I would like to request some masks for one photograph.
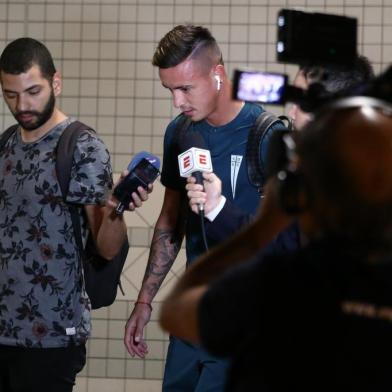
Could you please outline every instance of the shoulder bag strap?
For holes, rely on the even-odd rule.
[[[15,124],[6,129],[0,136],[0,150],[2,150],[8,140],[17,129],[20,126],[17,124]]]
[[[56,173],[60,186],[64,201],[66,202],[66,197],[68,193],[69,186],[71,175],[71,171],[75,147],[79,136],[82,131],[91,130],[93,129],[78,121],[74,121],[65,129],[59,139],[56,150]],[[83,253],[84,250],[82,238],[79,214],[76,206],[71,203],[67,203],[69,207],[76,240],[79,250]]]

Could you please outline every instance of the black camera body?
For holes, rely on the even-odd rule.
[[[319,13],[312,13],[295,10],[283,9],[279,11],[277,20],[278,30],[276,47],[277,61],[287,63],[299,64],[305,62],[315,62],[336,64],[341,63],[349,64],[354,61],[357,56],[357,19],[350,17],[338,15]]]

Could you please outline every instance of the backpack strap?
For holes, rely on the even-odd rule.
[[[90,127],[78,121],[75,121],[66,127],[60,137],[56,149],[56,174],[59,182],[62,195],[69,208],[75,236],[75,240],[82,255],[83,255],[84,249],[82,238],[82,234],[78,209],[74,204],[66,202],[66,197],[68,193],[74,152],[78,138],[82,131],[90,130],[94,131]]]
[[[12,134],[16,132],[16,131],[19,126],[18,124],[15,124],[6,129],[1,135],[0,138],[0,152],[4,147],[5,145],[8,140],[12,135]]]
[[[265,180],[265,163],[266,159],[262,156],[262,144],[265,139],[266,141],[266,136],[271,128],[275,125],[279,123],[285,126],[284,121],[287,121],[287,129],[291,130],[291,120],[285,116],[279,116],[267,111],[263,111],[256,120],[254,125],[250,131],[248,138],[246,155],[248,172],[248,176],[251,183],[258,188],[261,195],[263,194],[263,187]]]
[[[78,138],[82,131],[90,130],[93,131],[90,127],[78,121],[74,121],[69,125],[65,129],[59,139],[56,150],[56,173],[60,186],[64,201],[66,201],[71,175],[71,171],[73,159],[73,155]]]

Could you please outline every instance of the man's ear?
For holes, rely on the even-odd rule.
[[[62,89],[62,80],[61,76],[59,72],[56,72],[53,77],[52,83],[52,87],[54,92],[54,95],[57,96],[61,93]]]

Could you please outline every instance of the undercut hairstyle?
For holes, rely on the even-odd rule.
[[[0,57],[0,71],[10,74],[16,75],[27,72],[33,65],[38,65],[41,71],[42,76],[51,82],[56,71],[52,56],[46,46],[40,42],[32,38],[27,37],[23,37],[10,42],[3,51]]]
[[[197,59],[201,58],[207,67],[223,63],[221,51],[215,39],[207,28],[201,26],[189,25],[178,25],[166,34],[160,41],[155,51],[152,61],[153,65],[164,69],[174,67],[181,63],[187,59]]]
[[[374,71],[372,66],[368,59],[364,56],[359,55],[351,64],[312,64],[308,63],[300,65],[300,71],[309,83],[318,83],[322,85],[328,93],[338,93],[344,91],[349,91],[368,83],[375,77]]]

